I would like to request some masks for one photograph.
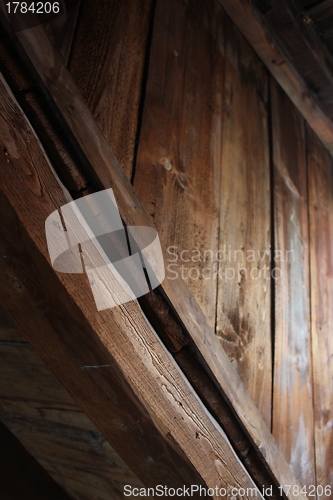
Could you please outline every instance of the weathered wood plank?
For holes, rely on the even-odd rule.
[[[297,63],[294,62],[289,53],[274,34],[274,30],[263,19],[262,13],[254,5],[253,0],[218,0],[232,20],[251,45],[301,113],[322,141],[328,150],[333,154],[333,122],[326,110],[325,103],[320,101],[315,86],[311,87],[309,82],[305,80],[303,74],[298,70]],[[332,79],[332,71],[330,67],[323,59],[322,54],[318,53],[319,70],[321,75],[328,73]],[[281,2],[264,2],[263,7],[269,9],[273,7],[281,8]],[[312,51],[313,47],[310,40],[306,51],[302,50],[302,58]],[[327,96],[330,100],[330,86],[326,85]],[[297,24],[301,24],[301,19],[297,19]],[[313,38],[318,38],[313,33]],[[287,12],[286,8],[283,12]]]
[[[58,110],[70,128],[71,132],[89,160],[92,168],[89,172],[98,189],[113,187],[122,218],[127,225],[150,225],[151,221],[131,185],[117,162],[114,155],[77,91],[76,86],[49,43],[42,29],[38,27],[19,33],[20,49],[27,54]],[[254,444],[259,454],[268,466],[279,484],[298,484],[283,456],[279,450],[270,432],[236,372],[231,366],[227,356],[213,330],[207,323],[206,319],[184,281],[178,278],[176,281],[164,280],[163,288],[174,310],[183,324],[200,354],[199,359],[204,360],[203,365],[208,367],[216,385],[234,410]],[[291,490],[288,498],[296,498]],[[296,499],[305,498],[302,494]],[[4,27],[9,28],[4,21]]]
[[[270,259],[271,227],[269,149],[268,114],[267,109],[268,87],[268,73],[260,60],[228,18],[225,25],[226,47],[225,51],[224,114],[222,144],[222,152],[219,248],[222,252],[218,270],[217,318],[216,331],[225,350],[231,359],[268,426],[271,421],[271,386],[272,374],[271,343]]]
[[[214,0],[184,3],[178,0],[166,1],[158,0],[156,6],[145,102],[134,181],[134,187],[144,206],[153,219],[160,236],[167,250],[167,279],[172,280],[177,272],[173,262],[178,261],[181,273],[205,315],[210,326],[215,327],[216,309],[216,264],[214,260],[218,251],[219,197],[222,139],[222,106],[224,34],[223,35],[224,14],[221,8]]]
[[[333,338],[332,334],[333,322],[333,184],[333,161],[317,138],[310,129],[307,129],[309,184],[310,243],[311,281],[311,308],[312,346],[314,381],[315,439],[316,471],[317,485],[333,485],[333,412],[332,408],[333,394]]]
[[[304,120],[278,84],[272,79],[271,84],[274,178],[274,216],[275,236],[274,261],[275,274],[274,285],[275,323],[273,402],[273,434],[283,453],[292,466],[301,485],[315,485],[314,448],[314,434],[311,343],[310,326],[309,247],[308,205],[306,153],[305,131]]]
[[[130,467],[134,467],[138,476],[146,485],[167,484],[173,487],[186,484],[202,484],[201,477],[208,487],[256,487],[235,454],[223,431],[205,408],[172,358],[146,320],[136,300],[100,314],[96,313],[89,284],[83,275],[56,274],[49,264],[43,224],[50,213],[70,200],[52,171],[22,113],[2,82],[1,89],[1,193],[1,211],[4,219],[1,228],[1,252],[8,257],[2,259],[0,265],[4,288],[1,292],[3,304],[20,329],[60,379],[69,392],[101,430],[110,443]]]
[[[2,422],[0,422],[0,463],[1,485],[1,496],[2,500],[32,500],[44,498],[50,500],[70,500],[70,497],[58,486],[38,463],[24,448],[15,438]]]
[[[83,0],[75,38],[72,49],[69,68],[80,91],[93,115],[110,145],[114,151],[126,175],[131,178],[135,150],[144,67],[149,48],[148,43],[149,31],[152,14],[153,0],[116,0],[111,2],[107,0],[97,0],[93,2],[87,0]]]

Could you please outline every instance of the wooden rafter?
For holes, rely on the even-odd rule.
[[[253,0],[218,0],[233,21],[282,87],[329,151],[333,154],[333,59],[308,18],[302,14],[302,7],[294,0],[286,0],[267,2],[257,2]]]

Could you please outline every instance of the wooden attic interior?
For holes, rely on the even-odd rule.
[[[234,499],[253,498],[247,491],[255,487],[258,497],[279,499],[333,498],[333,67],[333,1],[289,0],[84,0],[72,2],[67,14],[21,31],[15,30],[1,2],[0,163],[1,237],[0,392],[1,500],[46,499],[104,500],[123,499],[125,484],[134,489],[165,485],[170,488],[197,485],[208,488],[244,488]],[[161,286],[138,300],[98,313],[86,275],[57,273],[50,264],[45,235],[45,221],[50,213],[74,199],[112,187],[125,225],[156,227],[163,248],[167,275]],[[250,260],[228,258],[228,251],[254,257]],[[292,258],[271,259],[273,251]],[[213,261],[219,250],[225,251],[224,259]]]

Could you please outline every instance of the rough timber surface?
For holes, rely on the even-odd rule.
[[[274,178],[274,195],[275,257],[274,266],[277,278],[274,282],[275,304],[274,322],[275,326],[273,401],[273,434],[286,458],[291,464],[301,484],[309,486],[315,484],[314,439],[311,339],[310,326],[310,292],[308,198],[306,147],[304,120],[279,85],[272,78],[271,84]]]
[[[307,131],[308,145],[309,192],[311,279],[311,305],[312,347],[314,382],[315,451],[316,459],[316,476],[318,485],[333,485],[333,412],[332,408],[333,394],[333,337],[332,333],[333,323],[333,181],[333,163],[332,159],[313,132],[308,127]]]
[[[219,268],[216,325],[216,332],[266,423],[270,427],[271,417],[271,382],[272,378],[270,297],[271,277],[271,264],[269,256],[271,238],[269,144],[267,100],[268,96],[268,74],[262,63],[249,45],[227,17],[225,27],[226,44],[225,49],[225,73],[223,98],[222,166],[221,170],[219,247],[223,252]]]
[[[150,225],[150,220],[134,190],[124,175],[107,143],[80,96],[73,81],[49,43],[42,29],[38,27],[18,34],[20,46],[30,60],[69,128],[91,164],[92,168],[89,173],[101,188],[113,187],[121,214],[127,225]],[[255,446],[258,453],[270,469],[279,484],[297,484],[297,481],[271,435],[260,414],[237,374],[230,364],[225,353],[185,283],[179,279],[170,283],[167,279],[163,284],[163,288],[179,318],[192,339],[200,355],[210,369],[213,380],[235,411],[239,419]],[[288,498],[297,498],[291,490]],[[305,495],[297,495],[298,500]]]
[[[216,280],[214,276],[214,261],[218,248],[219,206],[223,105],[222,101],[224,48],[224,14],[221,8],[214,0],[185,3],[177,0],[168,1],[158,0],[156,4],[145,101],[134,181],[134,187],[148,213],[153,219],[161,239],[167,248],[167,280],[175,277],[174,264],[177,260],[183,277],[198,302],[211,326],[215,327],[216,307]]]
[[[109,0],[82,0],[82,4],[69,64],[69,68],[80,91],[93,115],[110,145],[113,149],[126,175],[131,178],[135,149],[144,67],[147,55],[150,24],[152,13],[153,0],[118,0],[110,2]]]
[[[174,487],[205,482],[208,487],[234,487],[255,488],[254,483],[238,459],[223,431],[205,408],[146,320],[136,301],[115,308],[102,314],[96,314],[89,285],[83,275],[56,274],[49,264],[44,233],[45,218],[54,210],[71,200],[54,175],[33,133],[20,110],[2,81],[1,86],[1,213],[5,215],[2,227],[1,253],[8,257],[1,259],[1,276],[6,288],[0,292],[8,313],[67,389],[101,430],[109,441],[144,483],[149,485],[166,484]]]

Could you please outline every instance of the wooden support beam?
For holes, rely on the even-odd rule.
[[[18,33],[16,41],[19,49],[32,68],[38,82],[42,84],[44,90],[56,112],[62,116],[65,129],[70,133],[89,164],[84,163],[97,188],[113,188],[122,217],[127,225],[142,226],[151,225],[151,221],[144,209],[140,200],[119,165],[111,149],[79,94],[72,78],[53,49],[41,26]],[[176,315],[192,340],[199,358],[211,375],[217,387],[232,407],[258,452],[279,484],[298,484],[296,479],[263,420],[257,408],[230,362],[213,330],[207,323],[206,319],[184,281],[180,278],[174,281],[164,280],[163,290]],[[295,495],[291,489],[288,498],[305,499],[304,495]],[[3,27],[10,29],[4,19],[2,17]],[[58,207],[62,204],[58,199]]]
[[[2,304],[20,329],[78,403],[97,426],[124,460],[147,486],[166,485],[170,487],[181,487],[204,483],[210,488],[244,488],[247,493],[243,498],[250,498],[254,487],[258,498],[262,496],[236,455],[223,431],[206,409],[144,316],[136,300],[97,314],[86,275],[57,274],[49,264],[47,247],[44,235],[44,224],[48,215],[71,199],[54,174],[29,124],[2,79],[0,90],[1,169],[0,200],[2,218],[0,274],[4,285],[1,289]],[[218,498],[219,493],[215,491],[213,498]]]
[[[232,20],[251,45],[296,106],[329,151],[333,155],[333,102],[332,98],[333,82],[333,69],[332,58],[311,24],[300,15],[301,9],[297,9],[295,0],[286,0],[266,2],[257,2],[253,0],[218,0]]]

